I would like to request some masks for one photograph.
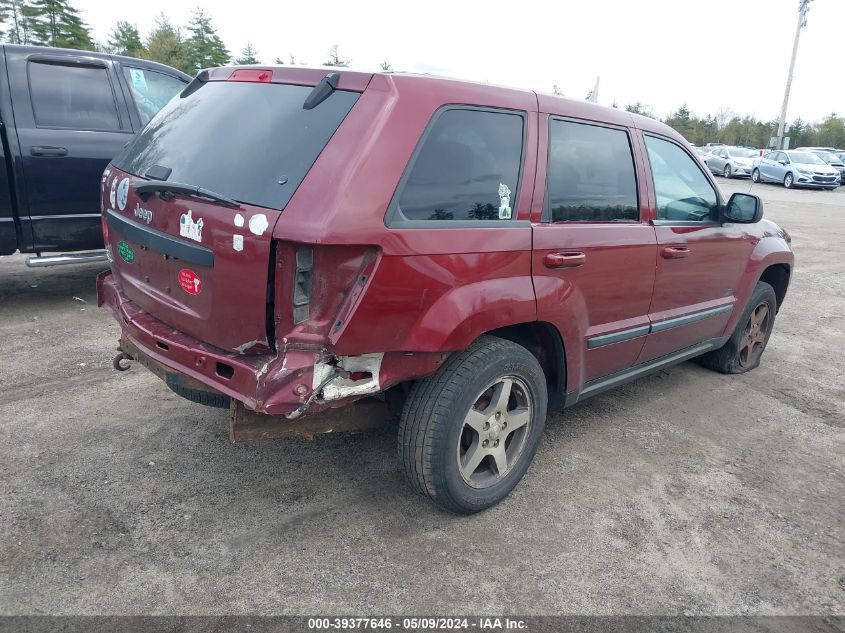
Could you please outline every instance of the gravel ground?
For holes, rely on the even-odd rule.
[[[226,413],[183,402],[141,367],[119,375],[110,368],[119,331],[109,315],[95,307],[95,265],[35,271],[24,268],[22,256],[0,258],[0,376],[0,614],[305,614],[444,613],[601,614],[845,614],[845,196],[845,192],[788,191],[768,184],[753,187],[767,202],[766,213],[790,231],[797,257],[796,274],[760,369],[745,376],[723,376],[688,363],[604,394],[550,418],[536,461],[514,493],[494,509],[466,519],[445,514],[412,493],[402,478],[395,454],[395,430],[243,445],[229,444]],[[751,189],[750,182],[722,181],[726,191]]]

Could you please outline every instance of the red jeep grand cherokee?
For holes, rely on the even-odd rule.
[[[760,198],[736,193],[727,202],[690,146],[668,126],[628,112],[531,92],[432,77],[275,67],[203,70],[115,159],[103,175],[103,219],[113,267],[98,279],[99,302],[111,311],[122,328],[121,359],[136,359],[162,377],[173,391],[199,403],[231,407],[233,440],[361,428],[376,423],[384,409],[401,407],[398,454],[412,486],[447,510],[466,514],[490,507],[511,491],[532,462],[548,412],[667,366],[698,356],[706,367],[737,374],[757,367],[791,276],[793,257],[786,232],[762,217]]]

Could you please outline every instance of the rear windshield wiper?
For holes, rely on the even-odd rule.
[[[242,204],[230,198],[198,186],[175,182],[170,182],[162,180],[149,180],[141,183],[135,186],[136,193],[145,201],[151,193],[170,194],[176,194],[205,199],[236,208],[240,208]]]

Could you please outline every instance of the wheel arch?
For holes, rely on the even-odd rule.
[[[511,341],[529,350],[537,359],[546,376],[549,395],[549,409],[563,408],[566,390],[566,353],[561,334],[553,324],[541,321],[534,321],[514,324],[498,328],[484,333],[486,335],[498,337]]]
[[[777,309],[779,310],[785,297],[789,284],[791,273],[791,266],[786,263],[774,263],[762,270],[759,280],[768,283],[774,289],[777,300]]]

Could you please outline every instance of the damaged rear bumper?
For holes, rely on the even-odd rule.
[[[226,395],[255,412],[292,418],[344,405],[384,390],[404,380],[414,379],[433,373],[447,357],[447,353],[381,352],[350,356],[336,356],[327,349],[288,343],[277,354],[254,356],[223,351],[172,328],[141,309],[124,295],[111,272],[107,271],[97,277],[98,305],[108,309],[121,326],[121,348],[164,379],[177,380],[194,388],[206,388]]]

